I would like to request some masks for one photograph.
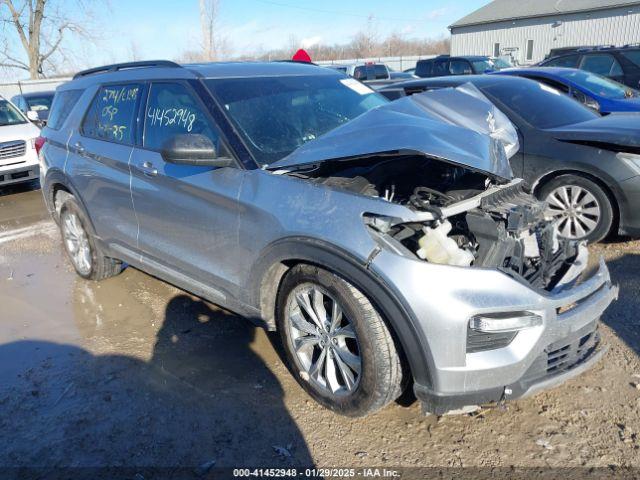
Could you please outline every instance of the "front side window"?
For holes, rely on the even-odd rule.
[[[556,58],[544,63],[543,65],[549,67],[575,68],[577,67],[579,57],[576,55],[569,55],[565,56]]]
[[[258,163],[264,165],[281,159],[302,145],[350,121],[369,110],[388,102],[385,98],[354,79],[331,75],[313,75],[309,76],[295,76],[217,79],[205,80],[206,84],[219,103]]]
[[[160,150],[165,142],[170,138],[179,134],[201,134],[207,137],[217,146],[219,138],[204,111],[191,92],[184,84],[176,83],[153,83],[150,90],[145,114],[143,144],[144,148],[152,150]]]
[[[449,70],[452,75],[462,75],[469,74],[473,73],[470,64],[465,60],[451,60],[450,63]]]
[[[622,99],[640,96],[640,92],[606,77],[585,71],[580,70],[572,71],[563,75],[563,77],[574,82],[577,85],[601,97],[612,99]]]
[[[606,54],[592,54],[584,56],[580,68],[583,70],[605,76],[610,76],[623,74],[619,64],[612,55]]]
[[[472,62],[474,71],[478,74],[482,74],[486,72],[486,71],[499,70],[495,62],[487,60],[476,60]]]
[[[6,126],[10,125],[23,124],[27,122],[25,118],[19,110],[6,100],[1,98],[0,99],[0,126]]]
[[[138,106],[142,91],[142,86],[138,84],[103,85],[94,98],[84,119],[81,130],[83,135],[97,139],[130,145],[134,143],[134,135]]]

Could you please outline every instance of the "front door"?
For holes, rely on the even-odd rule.
[[[145,109],[142,147],[134,149],[131,162],[133,200],[140,227],[138,249],[152,268],[168,268],[170,272],[222,290],[232,291],[237,280],[238,273],[236,253],[238,242],[238,197],[245,170],[233,167],[217,168],[205,166],[178,165],[165,162],[161,154],[162,145],[175,134],[201,134],[211,138],[218,151],[218,156],[229,156],[218,130],[203,104],[187,82],[157,82],[151,84]]]

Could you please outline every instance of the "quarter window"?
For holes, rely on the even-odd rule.
[[[619,64],[612,55],[606,54],[593,54],[584,56],[581,64],[580,69],[605,76],[622,75],[622,70]]]
[[[61,91],[56,93],[53,100],[47,123],[47,127],[56,130],[60,129],[79,99],[83,92],[83,90],[67,90],[65,91]]]
[[[202,134],[211,139],[214,145],[218,146],[218,137],[204,112],[187,87],[181,84],[167,83],[156,83],[151,86],[146,109],[143,145],[146,149],[160,150],[165,141],[177,134]]]
[[[628,51],[620,52],[624,57],[636,65],[640,67],[640,50],[634,50],[632,51]]]
[[[140,84],[103,85],[93,100],[82,124],[82,135],[102,140],[125,144],[133,144],[136,121],[136,114],[142,89]]]

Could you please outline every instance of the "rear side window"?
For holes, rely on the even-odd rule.
[[[424,77],[430,76],[432,73],[433,62],[434,61],[430,60],[417,61],[415,73],[417,76]]]
[[[137,115],[136,114],[143,87],[139,84],[122,84],[118,85],[109,85],[101,87],[91,104],[82,123],[82,134],[88,137],[129,145],[134,143],[134,133]]]
[[[83,92],[83,90],[67,90],[58,92],[55,94],[47,122],[47,127],[58,131],[62,126],[79,99]]]
[[[576,55],[568,55],[570,56],[565,56],[553,59],[543,64],[544,66],[551,67],[557,67],[576,68],[577,66],[579,57]]]
[[[185,85],[176,83],[156,83],[151,86],[146,108],[143,147],[152,150],[160,150],[165,141],[177,134],[201,134],[207,136],[217,147],[219,146],[218,137],[202,108]]]
[[[354,78],[358,79],[359,80],[366,80],[367,78],[367,71],[365,66],[359,66],[354,69],[354,75],[353,73]]]
[[[592,54],[584,56],[580,68],[583,70],[598,74],[603,76],[622,75],[622,70],[619,64],[611,54]]]
[[[434,76],[443,76],[448,75],[449,71],[448,69],[449,67],[449,62],[450,61],[446,60],[444,61],[439,61],[435,62],[432,72],[433,77]]]

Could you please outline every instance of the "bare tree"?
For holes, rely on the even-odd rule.
[[[229,46],[226,37],[223,33],[219,19],[221,0],[199,0],[200,19],[202,40],[202,51],[201,60],[208,61],[213,61],[218,60],[228,54]]]
[[[68,33],[86,35],[85,29],[78,24],[70,20],[59,10],[60,4],[56,5],[58,0],[0,0],[0,20],[3,25],[3,31],[10,30],[17,36],[18,42],[10,42],[8,35],[3,35],[0,53],[0,66],[7,68],[15,68],[29,71],[30,78],[34,79],[44,76],[46,66],[52,67],[51,59],[54,54],[62,52],[62,44],[65,37]],[[82,2],[78,0],[78,7],[83,8]]]

